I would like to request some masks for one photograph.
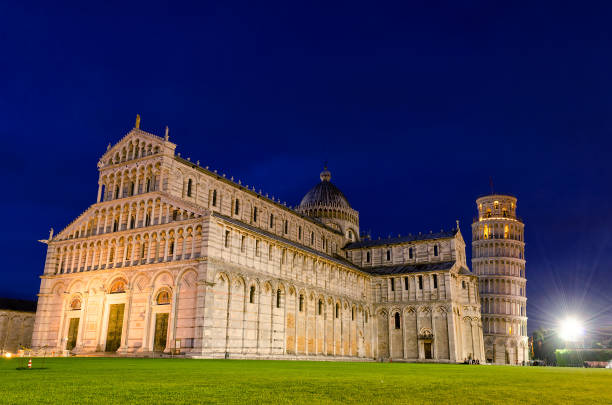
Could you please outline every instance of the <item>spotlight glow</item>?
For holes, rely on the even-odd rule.
[[[564,340],[570,342],[574,342],[581,339],[584,334],[584,329],[580,322],[574,318],[567,318],[561,323],[559,333],[560,337]]]
[[[8,352],[7,352],[4,354],[5,358],[10,359],[12,357],[12,353]]]

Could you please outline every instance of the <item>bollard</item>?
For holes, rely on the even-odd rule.
[[[28,369],[31,369],[32,367],[32,361],[33,360],[29,359],[28,364]]]

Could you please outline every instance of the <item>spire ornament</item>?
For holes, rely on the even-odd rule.
[[[325,181],[329,182],[331,178],[331,174],[329,170],[328,169],[327,160],[324,164],[324,170],[320,173],[320,177],[321,181]]]
[[[135,127],[135,129],[139,129],[140,127],[140,116],[138,113],[136,116]]]

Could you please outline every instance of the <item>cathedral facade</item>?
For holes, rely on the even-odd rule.
[[[174,352],[197,358],[254,358],[371,360],[459,362],[469,359],[485,361],[478,280],[466,265],[465,244],[460,229],[376,240],[360,237],[359,214],[331,181],[331,174],[326,168],[320,175],[320,180],[293,209],[245,184],[180,157],[167,133],[162,137],[140,130],[138,119],[135,127],[117,143],[109,147],[98,162],[99,178],[97,200],[64,229],[46,240],[47,251],[32,339],[33,350],[42,348],[79,354],[102,352],[147,356],[155,352]]]

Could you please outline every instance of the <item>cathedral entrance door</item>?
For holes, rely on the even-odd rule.
[[[156,316],[155,328],[154,345],[154,351],[161,351],[165,350],[166,346],[167,339],[168,321],[169,313],[158,313]]]
[[[77,338],[78,334],[78,330],[79,322],[80,318],[72,318],[70,319],[68,335],[67,339],[66,350],[72,350],[76,345]]]
[[[425,359],[432,359],[432,346],[431,342],[424,342],[424,355]]]
[[[125,304],[111,304],[110,307],[108,325],[106,344],[106,352],[115,352],[119,348],[121,344],[121,340],[123,324],[124,308]]]

